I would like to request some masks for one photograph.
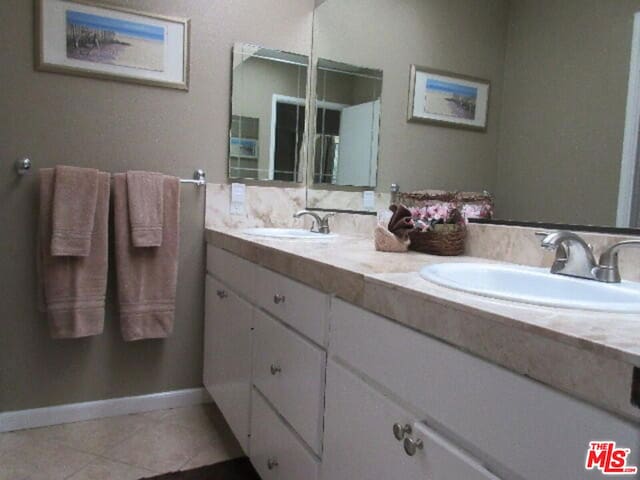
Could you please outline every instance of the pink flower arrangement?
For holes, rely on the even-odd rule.
[[[410,207],[409,209],[412,215],[415,230],[424,232],[428,231],[435,230],[437,225],[466,225],[468,219],[462,213],[457,204],[449,203],[439,203],[428,206],[420,207]]]

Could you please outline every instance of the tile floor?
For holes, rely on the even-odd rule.
[[[146,413],[121,416],[0,434],[0,480],[134,480],[172,471],[190,469],[242,456],[241,449],[215,405],[207,405],[156,411]]]

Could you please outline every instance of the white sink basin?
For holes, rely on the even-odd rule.
[[[323,234],[303,229],[275,228],[251,228],[243,230],[243,233],[250,235],[256,236],[276,238],[287,239],[304,239],[323,240],[336,237],[336,234]]]
[[[484,296],[518,302],[555,307],[624,313],[640,313],[640,283],[626,282],[611,284],[551,274],[547,269],[519,266],[473,263],[444,263],[424,267],[419,274],[427,280],[443,286]]]

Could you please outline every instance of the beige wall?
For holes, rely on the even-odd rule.
[[[388,191],[390,183],[398,183],[404,191],[425,188],[494,189],[497,153],[497,135],[500,112],[499,102],[502,92],[502,81],[508,0],[333,0],[325,3],[316,9],[315,54],[321,58],[383,70],[383,87],[381,99],[381,143],[378,176],[378,191]],[[406,122],[410,64],[417,64],[489,79],[492,83],[488,131],[483,133]]]
[[[554,222],[603,225],[614,225],[616,212],[623,138],[633,19],[633,14],[640,9],[640,0],[513,0],[510,12],[496,187],[497,217]]]
[[[1,0],[0,13],[0,197],[0,411],[29,408],[201,386],[204,258],[204,191],[185,185],[182,194],[182,227],[175,335],[165,341],[122,342],[113,300],[108,303],[105,331],[101,336],[79,340],[54,341],[49,338],[45,322],[36,309],[35,244],[37,209],[37,177],[16,178],[12,161],[23,155],[30,155],[37,169],[63,163],[94,167],[113,172],[130,168],[154,170],[189,178],[196,167],[204,167],[211,182],[226,182],[232,43],[240,41],[309,54],[312,0],[102,0],[136,9],[192,18],[191,89],[187,92],[33,71],[33,2],[26,0]],[[109,299],[113,299],[114,279],[110,278]]]

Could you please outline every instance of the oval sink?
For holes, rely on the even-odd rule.
[[[624,282],[617,284],[610,284],[552,274],[547,270],[538,268],[495,264],[469,263],[444,263],[424,267],[420,272],[421,277],[439,285],[488,297],[538,305],[567,308],[625,313],[640,313],[640,283]]]
[[[277,228],[252,228],[243,230],[243,233],[250,235],[265,237],[287,239],[306,239],[323,240],[336,237],[336,234],[323,234],[303,229]]]

